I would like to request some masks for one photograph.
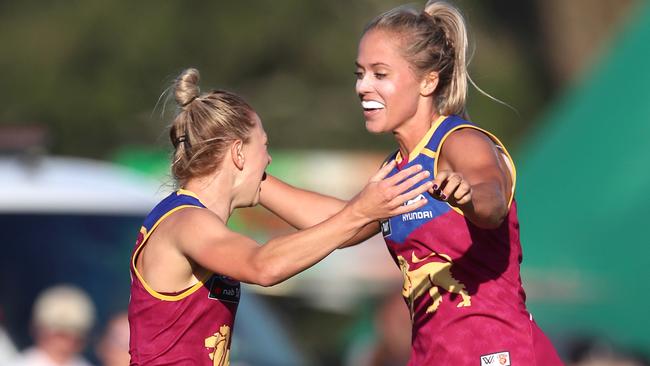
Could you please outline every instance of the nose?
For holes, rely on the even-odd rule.
[[[365,75],[363,75],[356,80],[356,86],[355,84],[356,93],[361,97],[365,94],[367,94],[370,90],[370,84],[368,79],[370,79]]]
[[[267,165],[270,165],[272,161],[272,159],[271,155],[267,153],[268,161]]]

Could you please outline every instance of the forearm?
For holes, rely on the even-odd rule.
[[[332,197],[294,187],[274,177],[269,175],[263,183],[260,198],[260,203],[267,209],[293,226],[298,229],[304,229],[315,225],[327,219],[341,210],[345,207],[346,201]]]
[[[357,234],[356,234],[351,238],[342,244],[338,249],[341,249],[359,244],[367,240],[371,237],[377,234],[380,230],[380,224],[378,221],[374,221],[364,226]]]
[[[355,236],[364,226],[368,224],[369,220],[357,214],[348,206],[328,219],[308,229],[275,238],[260,247],[253,259],[254,265],[261,273],[259,283],[264,286],[270,286],[285,280],[313,265]]]
[[[507,198],[503,191],[502,187],[496,182],[486,182],[472,185],[472,198],[470,202],[460,207],[467,219],[477,226],[486,229],[494,229],[500,226],[507,214],[508,208]]]

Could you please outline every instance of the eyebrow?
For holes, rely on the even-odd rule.
[[[387,67],[389,67],[391,66],[385,63],[380,62],[376,62],[369,65],[372,67],[381,66]],[[357,61],[355,61],[355,63],[356,67],[363,68],[363,66]]]

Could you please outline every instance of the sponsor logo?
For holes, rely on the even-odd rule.
[[[425,219],[429,219],[433,218],[433,213],[430,211],[417,211],[413,212],[402,214],[402,221],[407,221]]]
[[[430,219],[434,217],[432,211],[415,211],[408,213],[402,214],[402,221],[404,222],[413,220]],[[408,206],[417,202],[425,198],[423,194],[421,194],[416,197],[410,200],[406,201],[403,205]]]
[[[238,303],[240,298],[240,282],[235,281],[228,277],[220,275],[213,275],[210,284],[209,298],[229,302]]]
[[[381,221],[381,230],[384,237],[390,236],[392,231],[391,229],[390,220],[388,219]]]
[[[421,194],[416,197],[410,200],[408,200],[403,204],[406,206],[410,205],[419,201],[425,198],[423,194]]]
[[[481,360],[481,366],[511,366],[510,360],[510,356],[508,351],[503,351],[505,352],[501,352],[485,355],[480,356]]]

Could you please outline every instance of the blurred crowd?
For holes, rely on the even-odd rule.
[[[3,318],[0,310],[0,366],[89,366],[95,364],[105,366],[123,366],[129,364],[129,326],[126,312],[115,313],[108,321],[100,333],[100,337],[94,341],[90,334],[92,329],[96,326],[95,305],[87,293],[78,287],[67,285],[56,285],[41,292],[34,302],[30,327],[33,345],[19,351],[14,345],[2,322]],[[371,335],[359,338],[349,344],[342,361],[347,366],[404,366],[408,361],[410,350],[410,332],[408,312],[399,294],[393,294],[379,301],[374,311]],[[616,348],[610,342],[587,337],[574,339],[567,343],[564,352],[565,361],[568,366],[645,366],[650,364],[646,357]]]
[[[128,366],[130,357],[128,352],[129,336],[128,318],[126,312],[116,314],[108,321],[97,342],[91,342],[90,332],[96,324],[95,305],[87,293],[78,287],[63,284],[48,288],[39,294],[34,303],[30,328],[33,344],[23,350],[18,350],[13,344],[2,323],[0,321],[0,366],[89,366],[93,364],[86,355],[94,357],[99,365],[108,366]]]

